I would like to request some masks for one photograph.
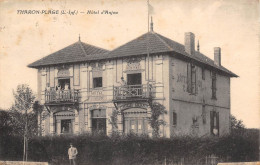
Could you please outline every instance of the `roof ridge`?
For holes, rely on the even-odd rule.
[[[87,54],[81,42],[82,41],[78,41],[82,50],[85,55],[86,57],[87,55]]]
[[[83,42],[80,43],[87,45],[85,46],[89,46],[99,49],[106,51],[110,51],[109,50],[96,46]]]
[[[164,45],[170,49],[170,51],[173,51],[172,47],[165,42],[158,34],[154,32],[155,33],[151,33],[153,34],[161,41],[165,44]]]
[[[48,55],[43,57],[38,60],[37,60],[34,62],[27,65],[28,66],[34,65],[33,64],[43,60],[49,57],[50,56],[51,56],[56,53],[60,52],[61,50],[71,46],[77,43],[78,42],[76,42],[71,44],[67,46],[66,46],[59,50],[53,52]]]
[[[133,39],[120,46],[117,47],[110,51],[109,52],[115,51],[116,50],[128,44],[129,43],[134,41],[138,39],[143,37],[144,36],[149,34],[151,32],[146,32],[148,33],[143,34],[140,36],[136,37]]]

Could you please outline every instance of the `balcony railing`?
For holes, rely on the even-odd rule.
[[[73,103],[78,102],[79,94],[79,90],[56,90],[52,89],[50,90],[46,90],[45,93],[45,103]]]
[[[139,84],[141,85],[133,85],[115,86],[113,88],[113,98],[115,101],[118,100],[137,99],[147,99],[152,97],[152,86],[150,85],[145,85]]]

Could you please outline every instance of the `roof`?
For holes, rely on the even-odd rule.
[[[185,50],[185,46],[161,35],[152,31],[144,34],[137,38],[115,49],[111,51],[105,56],[102,58],[108,58],[123,57],[137,55],[147,54],[147,39],[149,39],[149,54],[170,52],[177,53],[187,58],[192,59],[201,63],[208,65],[224,72],[233,77],[238,77],[238,76],[227,69],[225,67],[216,65],[213,60],[212,60],[203,54],[197,51],[195,51],[195,55],[189,55]]]
[[[146,55],[147,53],[147,42],[149,39],[149,54],[166,53],[177,54],[186,58],[195,60],[196,61],[205,64],[225,73],[232,77],[239,77],[224,67],[216,65],[213,60],[212,60],[203,54],[195,50],[195,55],[190,55],[185,51],[185,47],[181,44],[172,40],[152,31],[144,34],[137,38],[109,52],[109,51],[89,45],[79,41],[65,48],[35,62],[27,66],[30,67],[37,67],[45,65],[58,64],[62,63],[77,62],[99,60],[105,59],[120,58],[129,56]],[[84,47],[84,49],[81,48]]]
[[[80,62],[85,60],[86,56],[92,55],[96,55],[97,56],[101,54],[104,54],[108,52],[109,51],[98,47],[87,44],[79,40],[79,41],[64,48],[47,56],[28,65],[28,67],[35,68],[42,66],[60,64],[65,63]]]

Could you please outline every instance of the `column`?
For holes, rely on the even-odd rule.
[[[118,114],[118,131],[119,133],[123,133],[123,115],[120,111]]]
[[[106,110],[106,118],[109,120],[106,120],[106,126],[107,130],[106,128],[107,132],[106,131],[107,135],[110,135],[113,131],[112,125],[111,122],[111,117],[113,112],[113,108],[112,107],[108,107]]]
[[[74,130],[75,134],[79,134],[79,116],[78,111],[79,110],[75,109],[75,117]]]
[[[88,111],[88,107],[87,109],[84,105],[84,112],[85,110],[84,117],[85,127],[85,131],[87,131],[88,133],[89,129],[88,127],[89,123],[88,125],[89,120],[88,115],[89,117]]]
[[[53,112],[50,112],[50,134],[53,135],[55,134],[54,125],[55,124]]]
[[[89,132],[92,132],[92,122],[91,115],[91,111],[88,107],[88,115],[89,113],[88,118],[88,122],[89,120],[88,124],[88,128]]]
[[[151,113],[151,108],[149,105],[147,108],[147,119],[148,117],[147,124],[147,128],[148,136],[151,137],[152,137],[152,134],[153,130],[149,122],[150,119],[152,114]]]
[[[60,120],[56,120],[57,124],[57,133],[56,131],[57,135],[60,135],[61,131],[61,120],[59,119]]]

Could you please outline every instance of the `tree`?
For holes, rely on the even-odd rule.
[[[13,105],[11,106],[10,111],[11,119],[11,123],[10,123],[13,128],[13,135],[23,136],[24,135],[26,123],[28,128],[27,131],[27,136],[29,137],[33,136],[37,134],[37,114],[33,109],[33,103],[35,99],[35,95],[33,93],[31,88],[26,84],[20,84],[22,85],[18,85],[16,91],[13,91],[14,98],[15,100]]]
[[[115,108],[112,112],[112,116],[111,114],[109,122],[112,126],[112,129],[113,133],[117,132],[118,128],[117,121],[118,123],[118,117],[117,119],[118,115],[118,112]]]
[[[236,133],[239,132],[240,133],[244,131],[245,129],[245,125],[244,125],[242,120],[240,120],[236,119],[236,117],[232,115],[230,116],[231,124],[231,131],[232,133]]]
[[[152,135],[154,137],[159,137],[159,128],[161,125],[165,125],[167,123],[163,120],[158,118],[161,116],[159,115],[167,114],[167,112],[164,106],[161,104],[157,102],[154,102],[151,107],[151,116],[149,122],[149,123],[151,126],[153,130]]]
[[[0,110],[0,128],[1,136],[10,135],[12,134],[13,130],[13,128],[11,124],[11,117],[10,112],[9,112],[5,110]]]

